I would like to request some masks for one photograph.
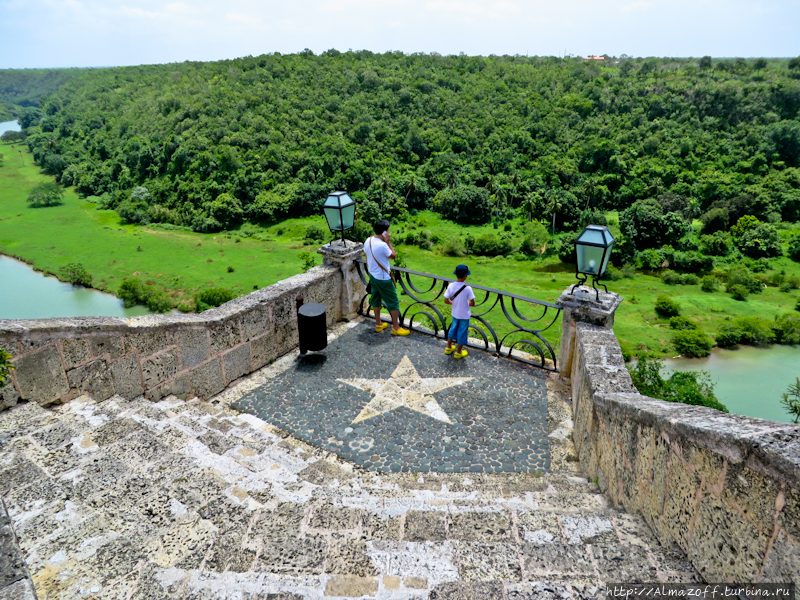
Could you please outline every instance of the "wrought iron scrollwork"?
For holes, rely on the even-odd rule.
[[[507,356],[550,371],[557,371],[557,358],[551,345],[541,334],[551,327],[558,317],[561,309],[558,305],[470,283],[476,296],[470,323],[470,340],[481,338],[483,345],[470,341],[469,346],[486,350],[502,356]],[[454,279],[392,266],[392,273],[411,303],[400,312],[401,324],[405,327],[446,339],[450,319],[433,303],[443,298],[447,287]],[[504,319],[514,328],[500,337],[487,318],[488,314],[499,306]],[[521,313],[518,302],[535,306],[541,312],[537,318],[529,318]],[[366,261],[360,259],[356,261],[358,274],[365,287],[368,281]],[[358,314],[369,316],[369,295],[365,294],[360,302]],[[514,350],[519,350],[539,360],[530,360]],[[526,337],[517,340],[518,333]],[[414,280],[427,282],[419,285]]]

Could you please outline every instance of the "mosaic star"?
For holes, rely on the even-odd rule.
[[[351,423],[356,423],[404,406],[410,409],[447,423],[453,423],[432,395],[437,392],[470,381],[472,377],[421,378],[408,356],[404,356],[389,379],[339,379],[337,380],[375,395]]]

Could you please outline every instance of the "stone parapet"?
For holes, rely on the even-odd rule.
[[[604,326],[577,321],[570,356],[574,419],[573,438],[583,473],[598,484],[613,504],[642,515],[662,544],[681,548],[702,577],[709,582],[800,582],[800,426],[718,412],[709,408],[662,401],[640,395],[633,386],[613,331]]]
[[[98,401],[117,395],[129,400],[142,394],[155,401],[172,394],[182,398],[193,396],[206,399],[218,393],[233,381],[260,368],[297,346],[296,297],[301,294],[306,301],[326,304],[328,327],[343,315],[341,298],[342,271],[339,267],[323,265],[199,314],[156,315],[128,318],[86,318],[19,320],[0,320],[0,346],[12,355],[11,383],[0,391],[0,410],[13,406],[20,400],[33,401],[43,406],[68,400],[85,392]]]

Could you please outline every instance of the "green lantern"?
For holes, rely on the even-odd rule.
[[[599,279],[606,273],[611,253],[615,240],[606,226],[588,225],[575,241],[576,257],[576,277],[580,280],[572,289],[585,283],[590,275],[593,279],[592,287],[596,290],[596,297],[599,301],[599,291],[596,285]],[[608,292],[607,288],[603,283],[599,284]]]
[[[344,245],[344,231],[351,229],[354,225],[356,202],[344,191],[336,191],[329,194],[323,206],[324,213],[330,230],[335,235],[340,235]]]

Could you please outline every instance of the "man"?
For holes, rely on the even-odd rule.
[[[376,323],[376,332],[381,332],[388,327],[388,323],[383,323],[380,316],[382,303],[386,303],[392,319],[392,335],[406,336],[411,332],[399,326],[399,301],[394,283],[390,274],[389,259],[393,259],[397,256],[390,242],[390,235],[388,231],[390,224],[388,220],[382,219],[375,223],[373,227],[375,235],[367,239],[364,244],[364,249],[367,259],[371,290],[370,305],[373,309]]]

